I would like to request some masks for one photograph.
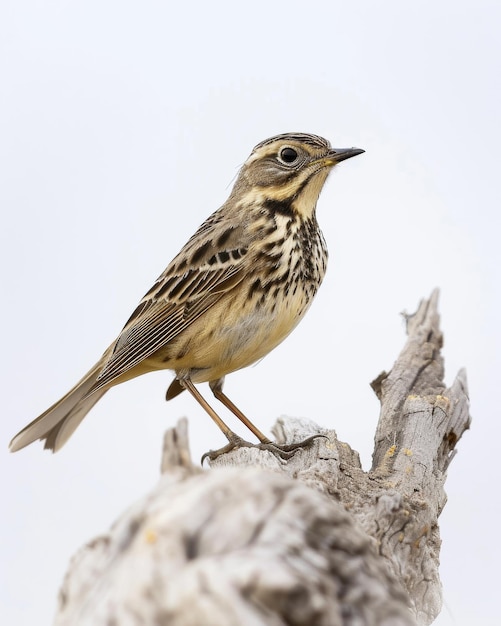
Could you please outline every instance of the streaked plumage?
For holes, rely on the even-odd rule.
[[[203,223],[145,295],[119,335],[100,360],[70,392],[14,437],[9,447],[13,452],[39,439],[45,440],[45,447],[56,451],[64,444],[86,414],[110,387],[147,372],[162,369],[174,369],[176,376],[167,393],[168,400],[187,388],[209,413],[228,438],[231,447],[242,443],[200,396],[193,383],[209,382],[216,396],[250,428],[264,445],[270,441],[249,422],[222,392],[224,375],[258,361],[282,341],[300,321],[320,286],[326,270],[327,249],[316,219],[316,202],[331,168],[340,161],[364,151],[356,149],[333,150],[325,139],[314,135],[294,133],[276,136],[258,144],[242,168],[226,203]]]

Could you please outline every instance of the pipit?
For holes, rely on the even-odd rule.
[[[226,436],[228,445],[208,454],[212,458],[235,447],[249,444],[235,434],[201,395],[195,384],[208,382],[215,397],[245,424],[260,441],[259,446],[286,456],[309,441],[282,446],[272,443],[232,402],[223,392],[224,375],[255,363],[285,339],[306,313],[324,277],[327,261],[327,248],[316,218],[317,200],[329,173],[337,163],[365,152],[358,148],[332,149],[328,141],[313,134],[289,133],[272,137],[258,144],[241,169],[228,200],[202,224],[145,295],[117,338],[96,364],[67,394],[17,434],[10,443],[10,451],[17,451],[38,439],[45,440],[45,448],[56,451],[62,447],[95,403],[113,386],[145,373],[162,369],[172,369],[176,375],[165,396],[170,400],[186,389],[192,394]]]

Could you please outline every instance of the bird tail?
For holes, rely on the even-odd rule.
[[[15,452],[34,442],[38,439],[45,440],[44,448],[56,452],[62,447],[73,433],[85,416],[101,397],[105,394],[109,387],[102,388],[93,393],[92,388],[96,383],[99,374],[103,366],[103,358],[69,391],[69,392],[37,418],[18,433],[9,444],[10,451]]]

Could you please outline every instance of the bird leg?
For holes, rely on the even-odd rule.
[[[222,390],[223,379],[218,379],[217,381],[213,381],[210,383],[210,387],[215,397],[237,417],[259,440],[263,444],[267,444],[272,443],[240,410],[228,397]]]
[[[282,444],[276,444],[265,437],[241,412],[229,399],[222,391],[220,385],[214,384],[213,392],[216,398],[218,399],[244,423],[260,440],[260,444],[253,444],[243,439],[234,433],[229,427],[219,416],[200,393],[191,380],[187,379],[183,379],[179,381],[183,387],[187,389],[210,416],[226,437],[228,441],[227,445],[217,450],[207,452],[202,456],[201,463],[203,463],[206,457],[212,460],[234,449],[244,447],[254,447],[271,452],[274,455],[286,460],[292,457],[298,450],[308,446],[318,437],[324,435],[315,435],[306,439],[300,443]]]
[[[318,437],[326,437],[323,435],[316,435],[309,437],[301,442],[288,444],[277,444],[269,439],[253,424],[227,396],[222,389],[224,377],[215,381],[211,381],[209,384],[214,396],[225,406],[260,440],[260,444],[253,446],[263,450],[267,450],[284,459],[288,459],[296,453],[299,449],[307,447]],[[207,456],[212,460],[211,453],[207,453],[203,458]]]
[[[179,381],[184,388],[187,389],[198,402],[210,416],[229,441],[231,443],[237,439],[240,439],[219,416],[200,393],[191,380],[187,379],[184,379]]]
[[[228,426],[219,416],[200,393],[191,380],[187,379],[180,379],[179,381],[182,386],[188,390],[210,416],[226,437],[229,443],[225,446],[217,450],[208,452],[203,455],[201,461],[202,465],[207,456],[212,461],[219,456],[236,448],[243,447],[254,447],[254,445],[246,441],[234,433]]]

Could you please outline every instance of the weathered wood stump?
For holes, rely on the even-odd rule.
[[[392,370],[379,376],[372,384],[382,404],[371,471],[363,472],[357,453],[337,439],[336,433],[305,420],[279,419],[273,431],[280,443],[298,441],[315,434],[324,435],[286,461],[258,448],[240,448],[211,461],[211,471],[204,471],[191,462],[185,419],[165,435],[162,477],[155,489],[132,507],[105,533],[80,550],[73,558],[61,590],[56,625],[105,625],[233,626],[242,625],[345,626],[430,624],[441,609],[441,588],[438,569],[440,544],[438,518],[446,502],[444,487],[447,468],[454,455],[456,444],[470,423],[465,371],[460,372],[449,389],[443,382],[442,338],[437,309],[437,291],[407,318],[408,339]]]

